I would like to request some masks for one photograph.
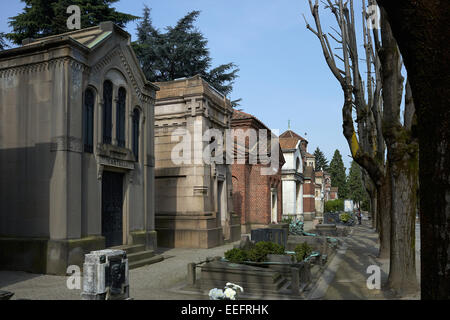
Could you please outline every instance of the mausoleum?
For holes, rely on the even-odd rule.
[[[134,246],[134,252],[141,250],[149,257],[157,245],[154,221],[154,104],[157,87],[146,80],[130,44],[130,35],[109,21],[98,26],[36,40],[28,39],[20,47],[0,52],[0,268],[52,274],[65,274],[68,265],[82,266],[85,253],[104,248]]]
[[[230,125],[233,110],[229,100],[199,76],[171,81],[155,83],[160,89],[155,106],[155,160],[156,218],[156,228],[158,235],[158,244],[163,247],[209,248],[223,244],[225,240],[235,241],[240,239],[240,218],[233,212],[231,166],[225,159],[225,149],[205,152],[206,148],[214,141],[224,141],[226,132]]]

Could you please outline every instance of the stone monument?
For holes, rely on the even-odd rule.
[[[83,281],[83,291],[81,295],[83,300],[123,300],[129,298],[129,279],[128,260],[125,251],[121,250],[104,249],[106,250],[93,251],[89,254],[85,254],[85,261],[83,267],[84,272]]]

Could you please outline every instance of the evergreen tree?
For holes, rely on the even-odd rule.
[[[339,150],[336,150],[330,163],[328,172],[331,177],[331,187],[338,187],[338,197],[341,199],[347,199],[348,195],[348,190],[346,182],[346,170]]]
[[[5,40],[5,34],[1,32],[0,33],[0,51],[5,50],[8,46]]]
[[[348,188],[348,197],[355,202],[360,203],[364,201],[368,200],[368,196],[363,184],[361,170],[360,166],[354,161],[352,161],[351,166],[349,172],[347,184]]]
[[[220,92],[226,95],[232,91],[233,82],[237,77],[237,73],[239,70],[234,63],[224,64],[211,69],[211,60],[207,46],[207,40],[194,24],[201,11],[192,11],[178,21],[174,27],[166,27],[164,33],[153,27],[150,15],[150,8],[145,6],[143,12],[143,17],[137,28],[137,41],[133,43],[133,47],[140,62],[143,70],[148,80],[153,82],[160,81],[168,81],[186,77],[190,77],[199,74],[215,88]],[[233,102],[237,105],[238,100]]]
[[[118,12],[110,6],[119,0],[20,0],[26,4],[23,12],[11,18],[9,24],[14,31],[6,35],[8,39],[17,44],[21,44],[23,39],[28,38],[38,38],[68,32],[67,25],[67,19],[71,16],[67,12],[67,8],[71,5],[79,5],[81,13],[81,28],[85,28],[97,25],[105,21],[111,21],[123,28],[127,22],[137,19],[139,17],[124,13]]]
[[[316,171],[327,171],[329,167],[328,162],[323,152],[322,152],[318,146],[314,152],[315,159]]]

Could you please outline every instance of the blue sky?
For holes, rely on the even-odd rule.
[[[270,128],[286,131],[289,119],[293,130],[309,140],[308,150],[311,154],[318,145],[330,162],[335,149],[340,149],[345,165],[348,169],[351,161],[349,149],[342,132],[342,119],[341,110],[343,99],[341,88],[327,67],[317,38],[306,29],[302,14],[313,24],[307,0],[281,0],[275,1],[257,0],[175,0],[157,1],[135,0],[122,0],[113,5],[120,11],[141,16],[144,4],[150,7],[154,26],[161,29],[169,25],[173,25],[190,10],[201,10],[196,25],[209,41],[208,45],[213,61],[213,67],[224,63],[233,62],[240,67],[239,77],[235,83],[231,99],[243,98],[241,108],[246,112],[255,115]],[[0,3],[0,31],[9,33],[8,18],[22,12],[24,5],[20,0],[7,0]],[[323,11],[322,24],[326,26],[334,23],[333,17]],[[127,24],[127,31],[135,38],[136,22]]]

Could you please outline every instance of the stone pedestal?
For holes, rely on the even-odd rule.
[[[83,291],[81,295],[83,300],[123,300],[129,298],[129,279],[128,260],[125,251],[121,250],[117,250],[105,249],[106,250],[93,251],[89,254],[85,255],[85,262],[83,266],[84,273],[83,280]]]

